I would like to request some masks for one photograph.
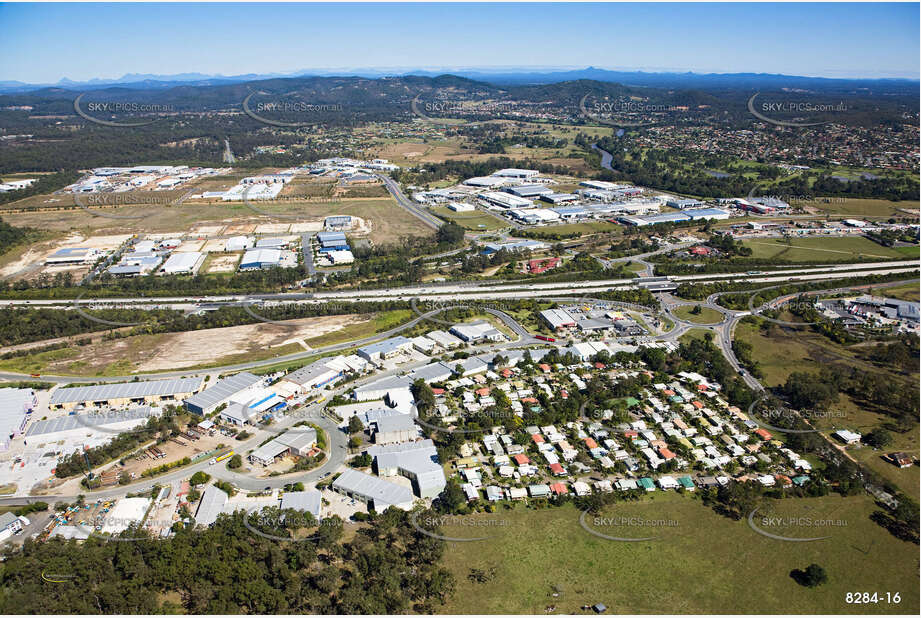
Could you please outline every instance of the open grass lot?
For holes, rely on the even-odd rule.
[[[919,256],[918,247],[910,247],[911,252],[904,252],[897,249],[884,247],[862,236],[819,238],[792,238],[788,240],[768,238],[747,240],[742,242],[753,250],[752,258],[765,259],[774,259],[790,261],[852,262],[864,259],[904,259]]]
[[[782,385],[791,372],[797,371],[818,372],[823,364],[842,360],[850,366],[874,372],[885,372],[890,378],[907,384],[918,381],[918,366],[906,369],[904,374],[895,374],[857,357],[854,350],[834,343],[808,329],[787,329],[773,326],[767,335],[748,320],[744,320],[736,328],[736,338],[749,343],[753,346],[752,356],[759,364],[765,376],[761,381],[767,387]],[[905,451],[915,456],[919,455],[918,431],[916,426],[914,430],[903,433],[892,432],[893,444],[884,451],[876,451],[867,446],[849,447],[847,452],[918,501],[919,498],[919,467],[899,469],[880,457],[891,451]],[[816,427],[824,431],[844,427],[864,433],[886,422],[888,417],[855,402],[843,393],[836,404],[831,408],[829,417],[815,420]]]
[[[0,370],[22,373],[45,373],[91,377],[101,377],[159,372],[175,369],[204,368],[263,360],[305,351],[300,341],[313,348],[351,341],[384,331],[410,320],[415,315],[408,309],[368,315],[328,316],[287,321],[288,326],[261,323],[177,333],[132,336],[109,341],[103,340],[87,345],[69,347],[0,360]]]
[[[882,291],[880,291],[878,295],[882,295],[887,297],[910,301],[918,302],[921,297],[921,285],[915,283],[896,287],[889,287]]]
[[[682,305],[672,311],[679,318],[698,324],[714,324],[723,321],[723,314],[714,309],[706,307],[701,307],[701,311],[698,315],[693,313],[694,306],[690,305]]]
[[[824,198],[813,201],[805,202],[798,202],[794,205],[819,211],[823,213],[872,218],[876,217],[885,218],[893,216],[902,216],[906,214],[898,209],[919,210],[919,201],[892,201],[876,199],[850,198]]]
[[[692,328],[685,333],[679,338],[679,342],[687,343],[693,340],[697,340],[704,341],[706,334],[712,332],[707,329],[699,328]]]
[[[803,543],[777,541],[755,533],[744,520],[734,521],[718,515],[694,497],[658,492],[638,503],[619,503],[602,511],[601,517],[634,517],[644,520],[669,520],[674,525],[654,527],[602,526],[595,528],[605,534],[624,537],[657,537],[649,542],[616,542],[590,535],[579,525],[579,511],[573,506],[535,510],[519,508],[476,517],[505,523],[488,527],[442,526],[443,535],[458,537],[488,537],[480,542],[449,542],[443,561],[457,579],[457,591],[439,613],[544,614],[553,606],[556,613],[582,613],[580,606],[603,602],[611,613],[713,613],[717,614],[794,613],[918,613],[918,547],[899,540],[868,519],[875,507],[870,497],[795,499],[781,502],[766,513],[786,518],[806,516],[845,523],[816,531],[767,528],[772,533],[793,537],[830,536],[827,540]],[[902,601],[897,605],[849,605],[844,601],[847,591],[900,591]],[[829,582],[813,590],[794,583],[788,573],[814,562],[825,567]],[[472,568],[494,573],[489,580],[479,584],[469,577]]]
[[[510,227],[508,223],[498,218],[479,210],[467,212],[456,212],[444,207],[435,207],[430,210],[439,217],[448,220],[453,221],[465,229],[473,231],[491,231]]]
[[[608,232],[622,230],[621,226],[604,221],[587,221],[585,222],[546,226],[530,230],[531,235],[536,236],[544,236],[551,237],[556,234],[570,234],[577,233],[583,235],[595,234],[601,232]]]
[[[259,203],[256,207],[270,215],[258,214],[242,203],[188,204],[172,207],[162,205],[128,206],[99,210],[105,214],[141,217],[136,219],[114,219],[97,215],[77,207],[71,210],[5,214],[3,219],[12,225],[62,233],[73,230],[88,235],[123,233],[183,233],[200,223],[271,223],[273,213],[297,218],[278,218],[275,222],[321,221],[330,215],[352,215],[366,220],[371,226],[371,240],[378,244],[398,241],[401,237],[430,235],[432,231],[389,198],[376,199],[345,199],[332,203],[291,202]]]

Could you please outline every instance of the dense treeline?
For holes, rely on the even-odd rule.
[[[312,517],[289,509],[282,513],[275,509],[252,514],[247,525],[242,512],[221,516],[210,529],[179,529],[171,539],[107,542],[92,537],[83,543],[55,539],[39,544],[28,539],[21,550],[10,550],[3,565],[0,610],[4,613],[65,614],[147,614],[170,613],[207,614],[373,614],[432,613],[454,592],[454,578],[440,565],[445,543],[416,530],[409,521],[410,514],[393,508],[374,516],[346,541],[338,518],[323,521],[309,539],[296,542],[277,541],[255,533],[254,529],[279,537],[277,522],[283,520],[288,527],[310,528]],[[40,574],[55,575],[60,582],[49,585]],[[142,533],[129,529],[123,536],[137,537]]]
[[[892,419],[886,426],[896,431],[905,432],[917,425],[919,414],[919,388],[916,381],[893,380],[892,376],[881,372],[874,372],[838,364],[826,364],[818,373],[794,372],[788,378],[782,389],[783,393],[794,407],[803,408],[825,409],[837,402],[841,393],[845,394],[862,406]]]
[[[454,159],[436,163],[426,163],[418,169],[409,170],[405,169],[398,170],[392,173],[393,178],[402,184],[418,184],[425,185],[449,178],[466,178],[489,175],[500,169],[507,168],[519,168],[534,169],[546,174],[568,174],[572,171],[567,167],[531,159],[522,160],[505,157],[492,157],[484,161],[473,161]]]
[[[35,241],[42,235],[41,231],[31,228],[22,228],[13,226],[0,219],[0,255],[9,251],[17,245]]]
[[[774,181],[779,175],[777,168],[769,165],[741,168],[734,167],[735,159],[722,155],[714,155],[681,149],[626,148],[623,141],[615,137],[605,137],[597,141],[598,146],[612,155],[611,167],[615,171],[602,174],[616,180],[628,180],[636,184],[687,195],[713,198],[748,195],[756,182]],[[821,170],[807,170],[794,176],[769,185],[761,189],[775,195],[871,198],[899,201],[917,199],[920,183],[907,176],[886,176],[856,179],[844,182]],[[717,177],[704,172],[713,168],[730,170],[729,176]],[[759,175],[756,180],[742,174],[757,171]]]
[[[31,185],[23,189],[0,194],[0,204],[5,204],[26,198],[35,195],[49,194],[75,182],[79,178],[80,174],[72,170],[40,175]]]

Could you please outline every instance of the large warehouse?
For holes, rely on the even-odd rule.
[[[239,268],[240,271],[264,269],[280,266],[282,257],[281,249],[267,249],[261,248],[259,249],[251,249],[246,251],[241,261]]]
[[[366,503],[377,512],[384,512],[390,505],[407,511],[412,509],[414,500],[412,490],[408,487],[396,484],[356,470],[348,469],[339,476],[332,484],[332,489],[338,492]]]
[[[238,395],[249,392],[254,392],[263,384],[263,378],[259,377],[247,372],[243,372],[218,380],[214,385],[195,395],[186,398],[184,403],[187,409],[199,415],[205,415],[209,414],[222,404],[228,403]]]
[[[200,252],[187,252],[179,253],[177,252],[170,255],[161,268],[161,272],[168,275],[177,274],[195,274],[203,262],[205,255]]]
[[[102,433],[113,433],[130,430],[145,423],[151,415],[157,415],[161,409],[148,406],[139,406],[125,411],[120,411],[116,413],[81,415],[70,415],[33,422],[29,427],[25,435],[28,440],[35,440],[47,442],[58,442],[62,440],[71,440],[85,437],[88,433],[95,433],[94,429]]]
[[[119,407],[131,404],[152,404],[177,402],[198,392],[202,388],[203,378],[181,378],[164,380],[144,381],[60,388],[52,394],[48,407],[53,410],[58,409],[71,410],[82,404],[88,407],[104,405]]]
[[[0,388],[0,451],[6,450],[9,446],[10,441],[24,429],[29,415],[35,407],[37,402],[33,389],[5,388]]]

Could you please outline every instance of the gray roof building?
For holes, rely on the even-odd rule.
[[[219,514],[223,511],[228,499],[228,495],[223,491],[212,485],[208,485],[204,490],[195,515],[196,524],[204,526],[209,526],[215,522]]]
[[[309,491],[285,492],[282,497],[280,507],[282,510],[289,509],[311,513],[315,518],[320,519],[321,499],[321,492],[316,490]]]
[[[227,402],[235,395],[262,382],[263,378],[254,375],[248,372],[243,372],[227,377],[219,380],[212,386],[193,396],[186,399],[185,404],[190,411],[200,414],[207,414],[211,412],[221,404]]]
[[[367,503],[372,508],[378,512],[382,512],[391,506],[407,510],[412,509],[413,499],[412,491],[407,487],[390,482],[356,470],[349,469],[342,473],[332,484],[333,489]]]
[[[141,399],[149,397],[168,397],[196,392],[202,386],[202,378],[178,378],[174,379],[130,382],[85,386],[67,387],[56,390],[50,401],[50,405],[55,406],[76,403],[88,403],[121,400],[128,400]]]

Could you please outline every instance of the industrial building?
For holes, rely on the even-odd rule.
[[[521,198],[536,198],[545,195],[553,194],[553,190],[545,185],[537,184],[531,185],[522,185],[506,188],[505,191]]]
[[[487,192],[482,194],[478,197],[495,206],[506,209],[521,208],[527,208],[533,206],[533,201],[507,193],[499,192]]]
[[[577,201],[580,197],[576,194],[572,193],[560,193],[550,192],[542,195],[538,198],[542,201],[548,202],[555,205]]]
[[[367,362],[356,356],[350,361],[347,357],[338,356],[318,360],[285,376],[281,381],[291,383],[298,391],[307,391],[321,388],[335,384],[348,373],[357,373],[364,370]],[[356,361],[362,364],[356,366]]]
[[[455,212],[470,212],[475,210],[475,207],[471,204],[464,203],[458,202],[451,202],[447,204],[447,208]]]
[[[531,225],[535,225],[555,222],[560,220],[560,215],[551,209],[535,208],[529,208],[525,209],[512,209],[507,212],[514,219],[523,223]]]
[[[196,251],[194,252],[179,252],[171,254],[161,268],[161,273],[168,275],[191,274],[195,274],[201,266],[205,258],[205,254]]]
[[[243,372],[220,379],[212,386],[193,396],[185,398],[184,404],[188,410],[199,415],[206,415],[211,413],[222,404],[228,403],[237,396],[247,396],[257,390],[263,384],[264,379],[247,372]]]
[[[306,456],[317,444],[317,434],[315,429],[308,427],[300,427],[280,435],[267,443],[259,447],[249,455],[249,461],[266,466],[271,465],[280,457],[288,454],[300,457]]]
[[[25,434],[27,440],[34,439],[49,443],[84,438],[97,427],[101,432],[111,433],[129,430],[144,424],[151,416],[159,413],[161,409],[148,406],[139,406],[118,413],[75,415],[70,415],[37,421],[31,424]]]
[[[563,309],[549,309],[540,311],[539,315],[550,328],[554,330],[559,330],[565,328],[572,328],[576,326],[577,319]]]
[[[488,341],[496,342],[505,340],[504,335],[496,328],[486,320],[480,320],[471,323],[459,324],[452,326],[449,332],[469,344],[473,344]]]
[[[37,404],[37,398],[32,388],[0,388],[0,452],[8,449],[12,439],[23,431],[30,415]]]
[[[398,415],[385,416],[376,420],[373,435],[376,444],[389,444],[409,441],[418,437],[418,428],[415,423],[412,416],[408,414],[396,414]]]
[[[324,228],[328,231],[339,231],[350,230],[352,227],[352,216],[329,216],[324,219]]]
[[[391,506],[405,510],[411,510],[413,506],[413,494],[410,488],[390,482],[356,470],[348,469],[339,476],[331,485],[333,490],[366,503],[369,508],[381,513]]]
[[[404,391],[409,394],[412,381],[410,378],[399,376],[388,376],[354,388],[354,398],[359,401],[369,401],[382,399],[390,393],[397,391]]]
[[[493,173],[492,176],[504,178],[509,178],[526,179],[535,177],[539,175],[539,170],[532,170],[513,168],[507,168],[505,169],[501,169]]]
[[[438,462],[437,451],[431,439],[383,446],[371,446],[367,453],[374,458],[374,465],[378,475],[384,477],[402,475],[412,480],[415,492],[420,498],[429,499],[436,497],[445,489],[446,481],[442,467]]]
[[[504,249],[507,251],[535,251],[547,249],[550,246],[543,242],[534,240],[521,240],[519,241],[500,243],[487,243],[482,251],[483,255],[491,255]]]
[[[323,253],[331,251],[335,251],[350,250],[346,236],[343,232],[319,232],[316,236],[319,247],[319,251]]]
[[[270,417],[273,412],[284,409],[287,404],[285,400],[275,392],[266,388],[260,387],[253,390],[244,391],[231,397],[226,407],[219,412],[220,419],[229,423],[240,426],[253,422],[254,418],[261,414],[265,418]]]
[[[354,254],[349,250],[335,250],[324,253],[330,262],[332,265],[342,265],[354,263]]]
[[[698,200],[694,199],[670,198],[666,200],[666,206],[681,210],[703,206],[704,204]]]
[[[282,511],[290,509],[311,514],[315,519],[319,520],[320,516],[322,501],[322,495],[320,491],[314,490],[306,491],[288,491],[283,494],[280,503],[280,508]]]
[[[358,349],[357,354],[370,362],[377,362],[394,357],[404,352],[409,352],[412,348],[412,340],[402,336],[398,336],[368,345]]]
[[[228,494],[213,485],[209,485],[204,490],[197,509],[195,513],[195,520],[196,524],[204,526],[209,526],[213,524],[219,515],[223,512],[228,500]]]
[[[241,271],[256,270],[277,267],[281,265],[282,257],[282,252],[278,249],[252,249],[246,251],[240,263],[239,270]]]
[[[45,265],[53,266],[58,265],[72,265],[93,264],[102,254],[96,249],[77,247],[71,248],[61,248],[45,259]]]
[[[489,176],[485,177],[475,177],[467,179],[463,183],[464,185],[478,187],[493,187],[500,186],[507,183],[509,181],[504,178],[493,176]]]
[[[52,394],[48,407],[53,410],[57,409],[72,410],[80,405],[91,407],[103,406],[120,407],[132,404],[155,404],[177,402],[198,392],[202,386],[203,378],[195,377],[162,380],[115,383],[90,386],[67,387],[58,389]]]
[[[255,243],[251,237],[243,236],[235,236],[227,239],[224,249],[227,252],[235,252],[244,251],[253,247]]]
[[[426,334],[426,337],[433,341],[445,350],[450,350],[463,345],[462,340],[444,331],[436,330]]]

